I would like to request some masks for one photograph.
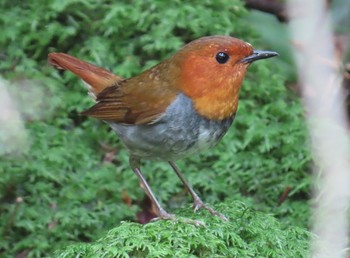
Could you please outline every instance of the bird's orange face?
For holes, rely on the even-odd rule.
[[[177,62],[180,67],[180,74],[179,78],[182,91],[193,100],[197,112],[208,119],[216,120],[220,120],[231,117],[237,110],[239,90],[247,68],[251,62],[241,62],[241,60],[253,54],[253,49],[251,45],[245,42],[235,38],[223,36],[218,36],[213,41],[213,37],[202,38],[192,42],[184,47],[178,54],[173,57]]]

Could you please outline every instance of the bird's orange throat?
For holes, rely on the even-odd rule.
[[[201,97],[195,98],[193,100],[196,111],[201,115],[206,118],[212,120],[223,120],[231,117],[236,113],[238,105],[238,94],[239,88],[232,88],[230,93],[225,90],[216,90],[212,92]]]
[[[199,65],[195,67],[195,62],[185,62],[193,67],[188,67],[184,64],[180,79],[183,92],[192,99],[196,110],[199,114],[208,119],[215,120],[223,120],[231,117],[236,113],[238,105],[239,92],[247,67],[244,65],[240,66],[239,64],[233,71],[233,67],[223,69],[219,72],[211,69],[213,67]]]

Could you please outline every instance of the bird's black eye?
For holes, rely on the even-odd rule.
[[[222,64],[226,63],[229,59],[229,55],[224,52],[219,52],[215,55],[217,56],[215,57],[217,62],[221,64]]]

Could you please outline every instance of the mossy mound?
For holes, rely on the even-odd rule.
[[[55,253],[59,258],[68,257],[295,257],[303,257],[307,256],[309,232],[297,227],[290,227],[285,230],[273,216],[258,212],[240,202],[228,202],[216,206],[218,210],[230,217],[230,222],[224,222],[205,211],[194,214],[190,209],[178,210],[177,216],[180,220],[184,217],[205,222],[205,226],[196,226],[182,222],[166,221],[160,221],[144,225],[128,222],[123,222],[117,227],[109,231],[105,235],[95,242],[87,244],[78,244],[69,246],[61,252]]]

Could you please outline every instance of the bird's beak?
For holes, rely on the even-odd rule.
[[[257,60],[269,58],[280,55],[278,53],[273,51],[259,50],[254,50],[252,55],[250,55],[246,57],[239,61],[242,63],[251,63]]]

